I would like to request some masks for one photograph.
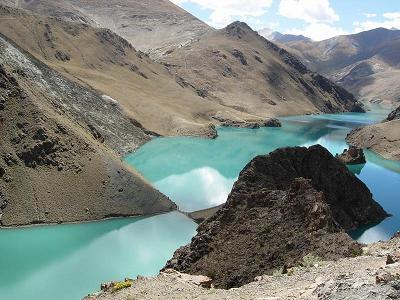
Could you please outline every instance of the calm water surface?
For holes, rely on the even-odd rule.
[[[16,229],[0,229],[0,300],[74,300],[98,289],[101,282],[139,275],[155,275],[176,248],[188,242],[195,233],[196,224],[181,214],[172,213],[146,218],[134,218],[91,223]],[[279,147],[286,146],[321,144],[335,154],[346,148],[345,136],[351,129],[380,121],[387,115],[387,111],[376,111],[375,113],[314,116],[303,116],[282,118],[283,128],[265,128],[256,130],[219,128],[219,137],[215,140],[196,138],[160,138],[154,140],[126,158],[126,162],[134,166],[159,189],[173,199],[183,210],[190,211],[210,207],[224,202],[241,169],[256,155],[267,153]],[[385,160],[370,152],[366,152],[368,164],[350,167],[352,171],[369,186],[375,198],[394,216],[370,228],[363,228],[351,234],[364,243],[388,238],[400,227],[400,163]]]
[[[193,211],[210,207],[223,203],[226,199],[240,171],[254,156],[267,153],[280,147],[301,145],[306,146],[321,144],[334,154],[339,153],[348,147],[345,141],[345,137],[352,129],[362,126],[379,122],[387,116],[389,111],[376,109],[366,114],[349,113],[329,115],[282,117],[283,128],[263,128],[255,130],[247,129],[219,128],[219,138],[213,140],[183,137],[169,138],[159,138],[147,144],[134,153],[126,157],[126,161],[137,169],[161,191],[172,199],[185,211]],[[361,242],[370,242],[388,238],[400,228],[400,162],[390,161],[366,150],[367,164],[349,167],[360,179],[366,183],[374,195],[375,199],[393,216],[380,224],[368,229],[364,228],[350,234]]]

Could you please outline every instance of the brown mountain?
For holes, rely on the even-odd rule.
[[[42,15],[58,17],[68,21],[77,21],[110,29],[124,38],[132,44],[138,49],[149,53],[153,57],[157,57],[169,50],[179,47],[188,43],[192,40],[213,29],[204,23],[171,2],[166,0],[51,0],[26,0],[22,1],[13,1],[15,6],[29,10]]]
[[[205,34],[197,41],[169,53],[161,58],[175,75],[184,88],[196,87],[199,95],[214,102],[252,114],[264,116],[319,112],[336,112],[356,109],[356,99],[350,93],[318,74],[311,71],[294,56],[259,35],[244,23],[236,22],[223,29]]]
[[[79,85],[46,66],[3,36],[0,37],[0,226],[6,226],[94,220],[118,216],[144,215],[165,212],[175,209],[175,205],[167,198],[148,184],[140,175],[121,162],[120,155],[138,147],[150,139],[150,135],[133,119],[125,115],[118,106],[97,94],[91,89]]]
[[[392,103],[400,101],[400,84],[397,79],[400,74],[400,31],[379,28],[372,30],[363,32],[356,34],[344,36],[340,36],[319,42],[307,41],[297,41],[284,43],[284,46],[302,59],[311,69],[324,75],[355,94],[364,100],[373,101],[386,101]]]
[[[355,109],[355,100],[353,96],[317,74],[311,72],[290,54],[264,39],[243,23],[235,23],[223,30],[209,32],[199,39],[183,47],[168,51],[162,58],[164,65],[153,61],[142,53],[135,50],[131,44],[111,31],[79,23],[35,15],[27,11],[4,7],[0,21],[0,32],[37,58],[76,82],[95,89],[98,94],[115,99],[129,116],[140,122],[147,130],[163,135],[203,135],[212,136],[215,132],[210,124],[228,120],[241,121],[258,120],[277,115],[342,111]],[[239,57],[243,54],[246,63]],[[186,69],[189,61],[191,70]]]

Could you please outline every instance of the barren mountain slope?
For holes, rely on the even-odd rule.
[[[1,138],[0,151],[0,225],[5,226],[95,220],[115,216],[121,216],[151,214],[169,211],[176,207],[173,203],[143,180],[141,176],[122,163],[117,153],[123,154],[139,146],[151,138],[133,120],[124,115],[118,106],[101,97],[91,90],[70,81],[24,52],[3,37],[0,37],[0,134]]]
[[[183,88],[168,71],[163,65],[154,62],[141,52],[137,52],[127,41],[106,29],[96,29],[86,25],[61,21],[53,18],[35,16],[16,9],[4,7],[0,10],[0,32],[15,42],[24,49],[53,68],[79,83],[84,84],[95,89],[101,94],[107,95],[119,103],[129,115],[140,122],[145,128],[163,135],[191,134],[196,135],[209,135],[214,133],[209,127],[211,115],[215,115],[219,111],[228,111],[231,115],[251,119],[255,117],[217,104],[211,101],[197,96],[196,87],[190,88]]]
[[[227,106],[253,114],[264,116],[324,112],[336,112],[354,109],[356,100],[353,95],[318,74],[311,72],[296,58],[284,50],[260,36],[244,23],[236,22],[223,29],[205,35],[198,41],[174,51],[163,57],[163,61],[180,77],[181,85],[186,87],[195,86],[200,89],[201,96]]]
[[[396,102],[400,100],[400,84],[397,79],[400,75],[400,30],[389,30],[382,28],[376,29],[352,35],[335,37],[330,39],[319,42],[305,41],[299,41],[284,43],[285,47],[303,59],[304,62],[312,69],[327,76],[334,81],[358,95],[365,100]]]
[[[110,29],[123,37],[133,44],[136,48],[150,53],[152,57],[157,57],[169,50],[180,46],[187,43],[212,29],[207,25],[171,2],[166,0],[61,0],[25,0],[23,1],[16,1],[18,6],[43,15],[61,17],[67,20],[80,21],[88,23],[96,22],[99,26]]]

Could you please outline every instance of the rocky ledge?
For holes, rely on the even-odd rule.
[[[171,260],[166,264],[165,269],[172,268],[178,271],[196,275],[206,275],[213,278],[215,286],[221,288],[229,288],[241,286],[254,280],[257,276],[273,273],[277,270],[290,268],[300,264],[303,257],[310,255],[332,260],[359,255],[361,246],[353,241],[344,231],[366,224],[383,220],[387,215],[380,205],[374,201],[368,188],[349,171],[344,164],[337,160],[323,147],[317,145],[309,148],[296,147],[279,149],[268,155],[255,157],[241,172],[226,203],[217,213],[200,224],[197,233],[190,244],[178,249]]]
[[[400,106],[389,114],[387,118],[383,122],[373,125],[367,126],[353,130],[347,137],[346,141],[350,144],[357,147],[371,150],[379,154],[386,159],[396,160],[400,160]]]

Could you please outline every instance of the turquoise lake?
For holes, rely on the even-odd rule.
[[[119,219],[89,223],[0,230],[0,300],[75,300],[99,289],[100,283],[139,275],[155,275],[178,247],[189,242],[195,232],[196,224],[182,214],[176,212],[150,217]],[[335,154],[346,148],[345,136],[351,129],[380,121],[386,117],[387,110],[377,110],[366,114],[349,113],[333,115],[282,117],[283,128],[240,129],[220,128],[218,138],[214,140],[184,137],[154,139],[124,160],[138,169],[147,179],[179,205],[182,210],[191,211],[214,206],[224,202],[241,169],[256,155],[265,154],[279,147],[287,146],[321,144]],[[376,200],[393,216],[369,228],[363,228],[351,233],[353,237],[365,243],[390,238],[393,233],[400,229],[400,163],[386,160],[366,150],[367,163],[349,168],[371,189]]]

